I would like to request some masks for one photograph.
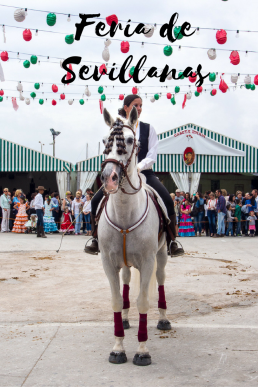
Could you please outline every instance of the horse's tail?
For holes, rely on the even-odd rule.
[[[131,270],[132,275],[131,284],[131,293],[133,297],[133,298],[137,298],[139,294],[140,290],[140,274],[139,270],[132,267]],[[155,260],[153,270],[150,281],[149,288],[149,298],[150,306],[152,306],[154,302],[156,293],[156,276],[157,264],[157,260],[155,256]]]

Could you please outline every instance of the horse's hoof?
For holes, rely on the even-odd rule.
[[[158,322],[157,329],[162,330],[170,330],[172,329],[171,324],[168,320],[161,320]]]
[[[109,362],[115,364],[122,364],[127,362],[127,358],[125,352],[111,352],[109,358]]]
[[[136,353],[133,360],[133,364],[139,366],[147,366],[151,364],[151,356],[148,354],[140,354]]]
[[[130,327],[129,321],[127,320],[123,320],[123,328],[125,329],[129,329]]]

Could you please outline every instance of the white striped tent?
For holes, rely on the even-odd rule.
[[[69,172],[73,170],[73,167],[71,163],[51,156],[31,149],[15,143],[0,138],[0,172],[65,172]]]

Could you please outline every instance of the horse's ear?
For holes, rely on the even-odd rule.
[[[114,119],[112,118],[110,114],[106,108],[104,108],[104,111],[103,111],[105,123],[111,128],[112,127],[114,123]]]
[[[133,127],[137,121],[138,119],[138,115],[137,110],[135,106],[132,107],[134,108],[132,108],[130,113],[129,116],[128,122],[131,127]]]

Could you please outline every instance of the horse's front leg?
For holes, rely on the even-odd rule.
[[[167,308],[166,303],[164,286],[165,280],[165,268],[167,261],[167,249],[165,244],[158,252],[157,255],[157,267],[156,276],[159,287],[158,286],[159,298],[158,304],[159,314],[159,319],[158,323],[157,328],[161,330],[171,330],[171,325],[166,315],[166,310]]]
[[[151,357],[147,348],[146,343],[148,338],[147,325],[147,313],[149,309],[149,296],[148,296],[150,281],[154,267],[155,257],[152,259],[148,259],[148,261],[143,263],[140,269],[140,292],[137,301],[137,306],[139,313],[139,326],[138,337],[139,345],[136,353],[132,362],[136,365],[142,366],[146,366],[151,364]]]
[[[123,344],[124,336],[124,331],[122,319],[122,313],[123,301],[122,297],[120,293],[120,288],[119,269],[115,268],[113,264],[110,260],[105,260],[103,257],[102,260],[104,269],[109,281],[111,289],[112,299],[112,306],[114,313],[114,326],[115,344],[111,353],[109,357],[109,362],[116,364],[121,364],[126,362],[127,360]]]
[[[131,278],[131,271],[129,267],[125,266],[122,269],[123,290],[123,304],[122,317],[123,325],[124,329],[129,329],[130,327],[128,315],[130,306],[129,293],[129,285]]]

